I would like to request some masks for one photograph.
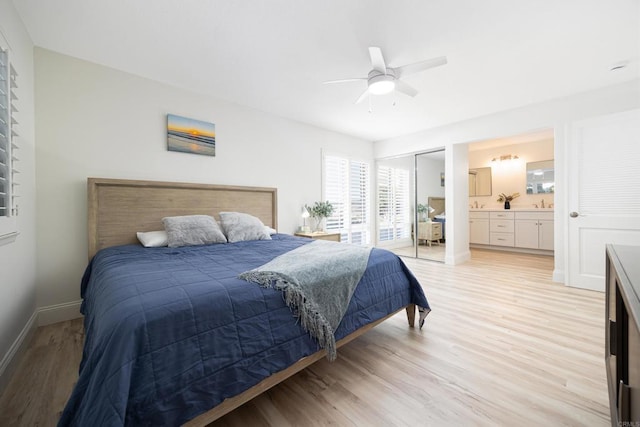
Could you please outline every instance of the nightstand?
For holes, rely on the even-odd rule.
[[[308,232],[297,232],[293,235],[303,237],[320,240],[325,240],[339,242],[341,241],[341,233],[330,233],[312,232],[306,233]]]
[[[442,235],[442,224],[438,222],[418,222],[418,240],[425,240],[428,245],[431,246],[431,242],[436,242],[439,246]]]

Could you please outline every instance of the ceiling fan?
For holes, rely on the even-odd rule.
[[[447,58],[443,56],[414,63],[395,68],[388,67],[385,62],[380,47],[369,47],[369,52],[373,69],[369,72],[367,77],[335,80],[323,82],[327,84],[340,83],[366,80],[368,87],[360,96],[356,101],[356,104],[360,103],[368,94],[381,95],[389,93],[395,90],[412,97],[416,96],[419,92],[414,88],[401,80],[399,80],[403,77],[435,67],[447,64]]]

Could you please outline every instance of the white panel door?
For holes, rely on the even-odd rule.
[[[568,153],[568,263],[569,271],[567,283],[571,286],[601,291],[605,290],[605,245],[609,243],[624,245],[640,245],[640,109],[604,116],[572,124],[569,130]]]

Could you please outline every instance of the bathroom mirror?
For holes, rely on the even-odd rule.
[[[546,161],[540,161],[527,163],[527,181],[526,194],[554,193],[555,180],[554,175],[554,160],[548,160]]]
[[[485,167],[483,168],[475,168],[469,170],[469,196],[492,196],[492,184],[491,167]]]

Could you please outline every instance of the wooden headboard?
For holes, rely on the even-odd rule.
[[[163,230],[162,218],[168,216],[203,214],[213,216],[219,219],[218,212],[223,211],[234,211],[247,213],[257,217],[266,225],[277,229],[277,188],[234,186],[114,179],[88,178],[88,255],[90,260],[100,249],[112,246],[137,243],[136,232],[145,231]]]
[[[445,198],[443,197],[428,197],[428,203],[434,210],[435,211],[429,213],[429,218],[433,219],[435,216],[441,214],[445,212]]]

